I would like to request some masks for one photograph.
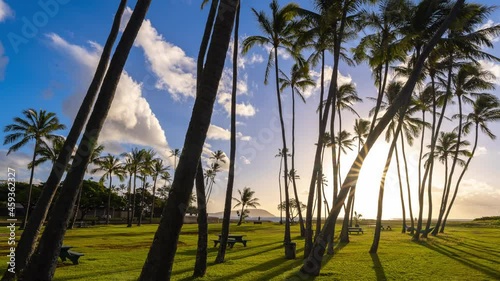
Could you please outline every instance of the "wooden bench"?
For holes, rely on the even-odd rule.
[[[74,265],[75,265],[79,264],[78,259],[85,254],[77,252],[69,250],[69,249],[73,247],[69,246],[62,246],[61,249],[59,256],[63,262],[67,259],[71,260]]]
[[[262,224],[262,222],[260,221],[254,221],[253,224]]]
[[[349,233],[353,232],[357,232],[358,235],[360,231],[363,235],[364,234],[362,228],[360,227],[349,227],[348,230]]]

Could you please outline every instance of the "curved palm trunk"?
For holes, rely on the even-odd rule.
[[[118,83],[131,48],[144,19],[151,0],[139,0],[126,27],[114,54],[105,78],[101,88],[100,93],[86,127],[85,132],[76,153],[75,160],[79,159],[82,161],[73,161],[72,166],[64,182],[64,185],[54,206],[52,216],[48,222],[37,249],[36,253],[26,268],[24,281],[41,280],[52,280],[56,267],[58,258],[69,217],[75,202],[79,185],[82,181],[87,166],[90,160],[93,145],[97,142],[99,135],[114,97]]]
[[[104,47],[92,81],[82,102],[74,120],[73,124],[63,145],[64,149],[61,150],[55,163],[43,188],[32,215],[26,226],[16,247],[16,271],[19,275],[24,269],[35,249],[36,243],[42,226],[47,216],[48,211],[56,192],[62,177],[69,162],[75,146],[78,140],[92,108],[94,101],[106,72],[111,51],[119,31],[120,21],[127,2],[126,0],[121,1],[115,16],[110,33]],[[15,275],[6,270],[2,280],[13,280]]]
[[[419,216],[420,226],[421,224],[421,214],[420,210],[424,209],[423,208],[423,188],[422,184],[421,171],[423,154],[424,146],[425,132],[425,128],[423,125],[422,130],[422,134],[420,144],[420,148],[418,164],[418,188],[419,210]],[[425,124],[425,110],[422,110],[422,116],[423,124]],[[415,225],[413,225],[410,234],[413,235],[415,234]],[[421,196],[422,193],[422,198]],[[413,216],[412,219],[413,221]]]
[[[337,176],[339,171],[338,168],[337,155],[335,137],[335,123],[336,109],[335,111],[336,103],[336,99],[334,99],[332,107],[332,111],[330,123],[331,143],[331,149],[332,153],[331,157],[333,172],[333,194],[332,203],[337,199],[338,190],[338,186],[339,182],[338,181],[339,177]],[[334,244],[335,224],[333,224],[332,235],[328,239],[328,249],[327,254],[333,254],[334,250]],[[320,231],[318,231],[317,236],[318,236]],[[318,180],[322,180],[321,178]]]
[[[409,212],[411,225],[411,234],[413,234],[414,230],[414,224],[412,207],[411,196],[411,188],[409,178],[409,174],[407,160],[405,150],[405,144],[402,130],[400,133],[401,137],[400,136],[401,142],[401,147],[404,165],[405,171],[407,190]],[[405,225],[403,225],[404,231],[406,231],[406,229]]]
[[[241,209],[239,221],[238,220],[237,226],[239,226],[243,223],[242,222],[244,215],[244,207],[245,207],[242,203],[242,207]]]
[[[156,189],[157,177],[159,176],[155,176],[153,181],[154,181],[153,185],[152,196],[152,202],[150,218],[150,224],[152,224],[153,219],[154,215],[155,201],[155,195]]]
[[[402,225],[402,229],[401,233],[406,233],[406,213],[404,200],[403,187],[401,173],[400,168],[400,164],[398,151],[397,146],[394,148],[395,152],[397,169],[399,187],[400,189],[400,197],[402,209],[402,214],[403,218]],[[394,134],[394,138],[398,138],[399,133],[398,135]],[[374,253],[377,251],[373,252]]]
[[[345,179],[336,202],[335,202],[322,230],[322,232],[308,253],[314,253],[308,255],[301,268],[301,272],[308,275],[319,275],[322,258],[326,249],[326,240],[331,234],[331,227],[335,222],[345,199],[348,193],[349,187],[355,185],[359,176],[359,172],[366,157],[375,142],[392,118],[396,115],[397,111],[402,109],[406,110],[411,98],[411,95],[421,73],[425,61],[439,40],[463,6],[464,0],[458,0],[451,10],[449,14],[433,35],[418,58],[412,71],[406,83],[391,106],[387,110],[368,137],[364,147],[360,152],[351,167]]]
[[[109,188],[108,197],[106,213],[106,225],[109,225],[110,215],[111,196],[112,192],[112,178],[110,173],[109,176]]]
[[[205,190],[202,165],[201,161],[199,161],[196,176],[196,194],[198,209],[198,241],[196,255],[196,260],[193,275],[193,277],[202,277],[205,275],[207,266],[207,254],[208,232],[207,209],[205,194]]]
[[[279,66],[279,62],[277,50],[277,46],[274,47],[275,63],[276,92],[278,103],[278,107],[280,120],[283,149],[285,152],[283,157],[284,167],[284,173],[285,177],[284,179],[285,206],[285,231],[284,236],[285,254],[285,258],[290,259],[295,258],[295,248],[291,246],[290,219],[289,193],[287,176],[288,178],[288,173],[287,152],[286,154],[287,148],[285,130],[283,116],[281,99],[279,87],[279,72],[278,74]]]
[[[438,231],[438,227],[440,233],[444,233],[444,226],[443,228],[442,220],[446,211],[450,191],[453,178],[454,171],[457,163],[459,150],[460,150],[460,146],[462,133],[462,102],[461,95],[458,95],[459,113],[458,137],[457,142],[457,146],[454,155],[452,164],[446,189],[447,189],[447,194],[444,203],[442,207],[442,213],[435,228],[433,232],[434,235],[437,235]]]
[[[19,229],[23,230],[25,227],[28,220],[31,203],[32,191],[33,183],[34,171],[35,165],[34,165],[36,158],[37,154],[37,150],[39,141],[37,139],[35,143],[35,148],[33,153],[32,162],[33,164],[31,168],[29,184],[28,199],[27,204],[25,210],[25,215]]]
[[[449,167],[447,156],[445,159],[445,180],[440,208],[437,222],[435,227],[433,231],[432,230],[432,235],[435,236],[437,235],[440,225],[441,220],[444,213],[443,209],[446,203],[446,198],[449,194],[447,186],[448,186]]]
[[[236,113],[237,91],[237,85],[238,65],[237,61],[238,57],[239,25],[240,13],[240,1],[238,0],[236,4],[237,5],[236,9],[235,22],[233,56],[233,79],[232,84],[231,107],[231,129],[230,152],[230,164],[229,168],[224,211],[223,222],[221,233],[221,242],[215,262],[220,263],[224,262],[230,225],[231,203],[234,184],[234,173],[236,154]],[[243,211],[241,214],[239,225],[241,224],[241,220],[243,216]]]
[[[184,142],[184,151],[181,155],[175,174],[170,195],[163,211],[162,217],[148,254],[139,279],[140,281],[159,280],[167,280],[171,278],[172,267],[185,211],[187,207],[199,161],[212,115],[216,95],[221,77],[236,12],[236,4],[234,0],[221,0],[216,18],[208,52],[199,93],[196,97],[190,122]]]
[[[320,170],[321,172],[317,182],[316,195],[317,200],[316,219],[316,224],[315,237],[319,236],[321,229],[321,216],[322,198],[321,193],[322,185],[322,170]]]
[[[370,132],[371,133],[374,128],[377,119],[378,113],[380,110],[381,105],[383,97],[383,94],[385,90],[388,75],[389,63],[387,60],[385,63],[384,72],[384,76],[379,78],[384,82],[380,83],[379,90],[376,103],[375,110],[370,127],[369,133]],[[382,67],[380,67],[380,71],[379,74],[381,77],[382,73]]]
[[[292,139],[292,143],[291,170],[295,172],[295,99],[294,86],[292,86]],[[300,231],[301,238],[305,236],[305,230],[302,215],[302,213],[299,201],[296,183],[295,174],[292,177],[292,179],[294,194],[296,201],[299,219]]]
[[[462,179],[475,153],[477,147],[478,135],[478,125],[476,122],[475,135],[475,139],[473,148],[471,154],[464,167],[457,181],[454,193],[451,200],[443,220],[442,223],[441,227],[440,232],[444,232],[444,231],[448,217],[454,202],[458,193],[458,190]]]
[[[399,134],[395,134],[387,157],[380,185],[378,203],[377,216],[374,237],[369,253],[377,253],[380,239],[382,225],[381,220],[382,220],[383,204],[383,199],[385,187],[385,181],[387,173],[391,163],[393,152],[396,151],[396,159],[398,159],[397,154],[397,141]],[[398,125],[398,130],[400,130],[402,126]],[[401,182],[400,179],[400,188],[402,192]],[[400,175],[399,168],[398,169],[398,175]]]
[[[426,170],[425,173],[429,173],[428,193],[429,209],[428,215],[428,219],[426,223],[426,228],[422,235],[423,238],[426,238],[429,232],[432,219],[432,182],[434,166],[434,158],[433,154],[435,149],[435,147],[444,115],[447,106],[447,102],[451,94],[451,88],[452,76],[453,64],[450,62],[448,68],[448,78],[444,103],[441,111],[441,115],[438,122],[437,126],[434,132],[433,138],[431,144],[431,152],[429,160],[431,163]],[[420,230],[417,224],[417,231],[416,235],[420,234]],[[449,60],[452,61],[453,55],[451,55]],[[424,185],[426,176],[424,173]]]

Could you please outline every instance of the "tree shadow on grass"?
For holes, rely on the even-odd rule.
[[[461,247],[468,248],[473,251],[478,252],[483,252],[489,255],[496,256],[494,257],[500,258],[500,251],[497,250],[496,246],[498,246],[497,244],[493,243],[486,243],[483,241],[478,240],[473,240],[476,241],[475,243],[470,241],[474,239],[469,238],[461,240],[454,237],[448,236],[438,236],[433,238],[437,239],[442,240],[442,241],[454,243]]]
[[[370,255],[373,262],[373,267],[375,271],[376,275],[377,281],[387,280],[384,269],[381,263],[377,253],[371,253]]]
[[[493,268],[483,265],[464,256],[465,254],[470,255],[470,253],[463,251],[461,251],[466,253],[462,256],[459,256],[456,252],[451,251],[458,249],[448,246],[444,246],[426,243],[424,242],[419,244],[423,245],[423,246],[439,253],[443,255],[459,262],[471,268],[481,272],[487,275],[496,279],[500,279],[500,270],[497,268]],[[474,255],[474,257],[485,260],[484,258]]]

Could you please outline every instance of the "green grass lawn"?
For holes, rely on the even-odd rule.
[[[500,227],[466,227],[458,225],[449,227],[447,233],[420,243],[411,242],[409,234],[402,234],[394,222],[392,231],[383,231],[378,255],[370,255],[368,252],[373,238],[374,228],[364,226],[365,234],[351,234],[351,243],[344,245],[337,245],[335,256],[325,256],[321,275],[313,280],[500,280]],[[64,244],[73,246],[75,251],[84,253],[79,265],[72,265],[70,261],[60,262],[54,280],[136,280],[140,273],[157,225],[144,225],[140,227],[127,228],[123,225],[114,225],[109,227],[101,226],[68,230]],[[292,226],[293,239],[297,244],[297,260],[285,260],[282,244],[284,226],[265,222],[263,225],[246,224],[241,226],[231,225],[231,234],[245,234],[247,239],[251,240],[246,247],[236,243],[233,249],[228,249],[225,263],[216,265],[213,262],[217,253],[211,240],[216,239],[220,229],[220,224],[210,224],[209,229],[209,262],[206,276],[197,280],[306,280],[298,271],[302,263],[303,241],[298,235],[298,226]],[[173,270],[173,280],[190,280],[195,260],[197,239],[197,225],[185,225],[181,233]],[[6,261],[7,243],[1,242],[0,253]],[[7,240],[7,230],[2,227],[0,239]],[[2,263],[0,272],[5,271],[6,265]]]

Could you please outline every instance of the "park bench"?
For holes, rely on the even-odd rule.
[[[67,259],[71,260],[74,265],[75,265],[79,264],[78,259],[85,254],[77,252],[69,250],[70,249],[73,247],[69,246],[64,246],[64,244],[61,248],[61,250],[59,256],[63,262]]]
[[[255,221],[252,223],[257,224],[262,224],[262,221]]]
[[[353,232],[357,232],[358,235],[360,231],[363,235],[364,234],[362,228],[360,227],[349,227],[348,230],[349,233]]]

